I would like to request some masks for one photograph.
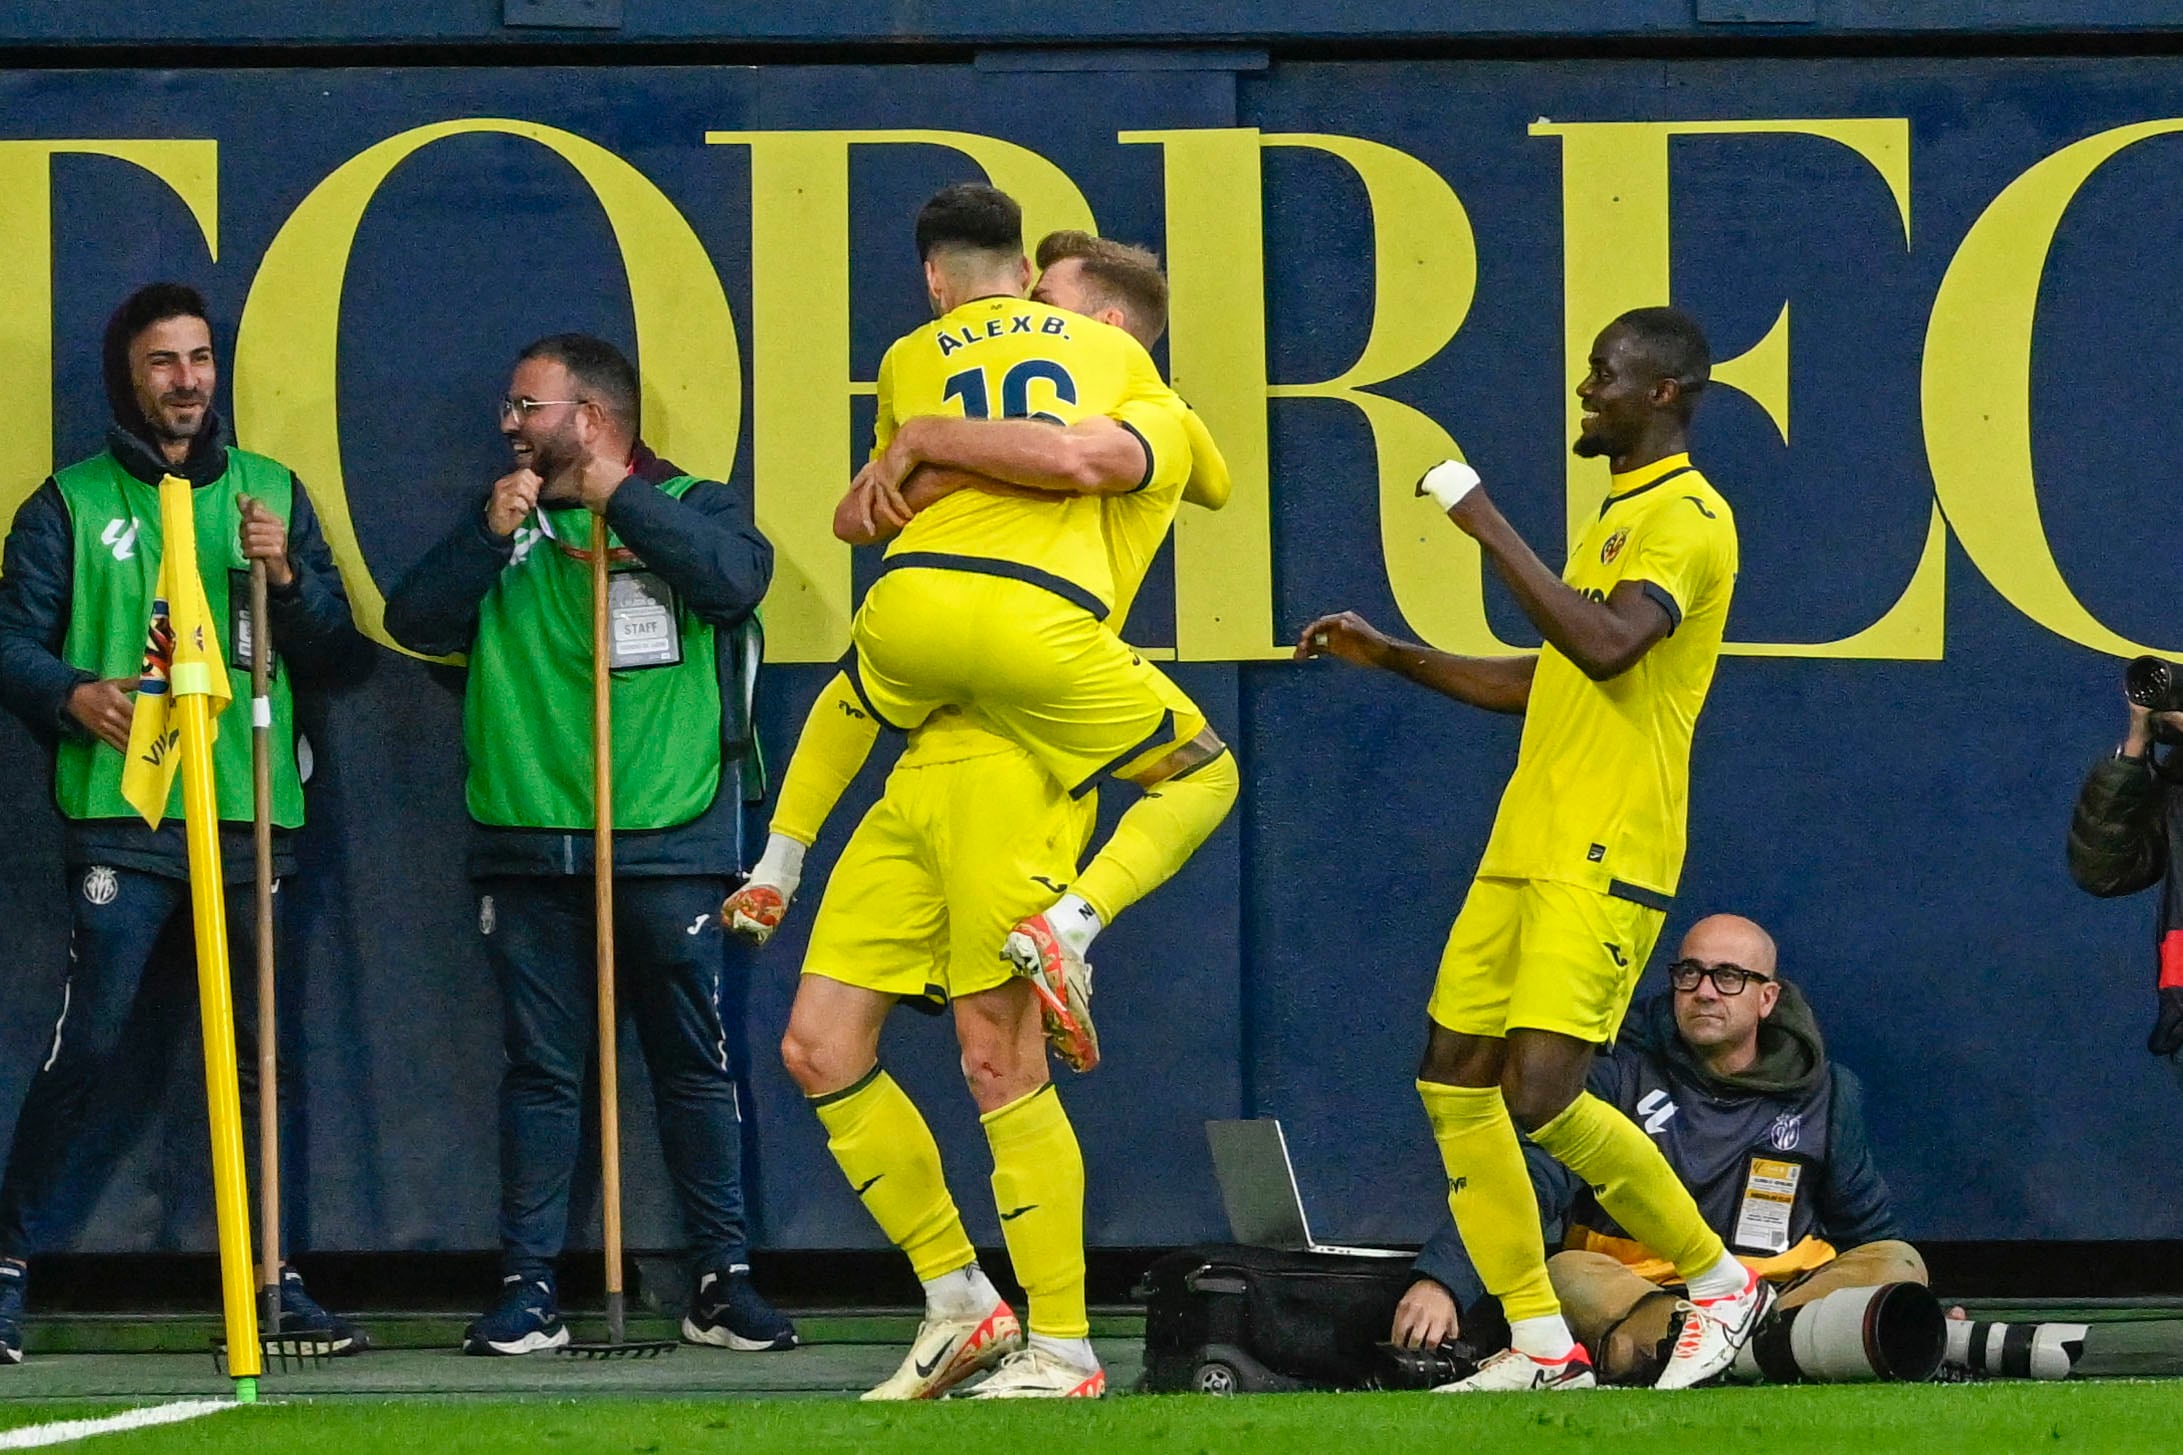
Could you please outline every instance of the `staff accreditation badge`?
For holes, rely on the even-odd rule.
[[[1732,1240],[1739,1247],[1763,1250],[1768,1254],[1778,1254],[1788,1250],[1793,1207],[1803,1168],[1802,1164],[1793,1161],[1753,1157]]]

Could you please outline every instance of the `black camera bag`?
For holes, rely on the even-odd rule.
[[[1140,1387],[1149,1392],[1197,1391],[1216,1394],[1366,1387],[1380,1378],[1388,1366],[1379,1344],[1388,1338],[1396,1305],[1413,1280],[1409,1259],[1299,1252],[1211,1243],[1165,1255],[1149,1269],[1135,1292],[1146,1304],[1145,1373]]]

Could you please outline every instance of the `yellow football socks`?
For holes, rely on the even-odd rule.
[[[1003,1233],[1016,1277],[1029,1297],[1027,1324],[1030,1333],[1057,1339],[1088,1338],[1083,1220],[1084,1170],[1079,1143],[1051,1082],[1034,1092],[981,1116],[994,1160],[992,1182]]]
[[[1122,814],[1111,837],[1070,887],[1095,910],[1104,924],[1172,877],[1227,816],[1239,794],[1240,778],[1233,753],[1223,750],[1219,755],[1152,786]]]
[[[908,1255],[919,1280],[927,1282],[975,1262],[975,1254],[945,1183],[939,1151],[927,1124],[902,1089],[877,1065],[867,1076],[846,1089],[811,1101],[828,1134],[828,1147],[863,1203],[887,1236]]]
[[[783,775],[770,830],[808,846],[815,841],[824,823],[871,752],[881,726],[862,703],[846,672],[840,672],[822,689],[812,707]]]
[[[1487,1289],[1498,1297],[1509,1323],[1533,1319],[1559,1319],[1560,1307],[1547,1273],[1538,1204],[1515,1129],[1498,1087],[1469,1088],[1419,1080],[1417,1084],[1446,1170],[1449,1204],[1465,1248]]]
[[[1580,1094],[1566,1110],[1531,1134],[1537,1145],[1584,1179],[1592,1188],[1602,1208],[1633,1237],[1660,1256],[1673,1262],[1686,1282],[1702,1278],[1719,1264],[1726,1250],[1719,1236],[1707,1226],[1697,1205],[1654,1142],[1626,1115],[1588,1092]]]

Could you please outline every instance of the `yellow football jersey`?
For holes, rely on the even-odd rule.
[[[1674,627],[1627,671],[1607,682],[1594,682],[1550,644],[1542,648],[1527,707],[1518,763],[1503,796],[1479,873],[1483,876],[1561,881],[1660,906],[1676,891],[1685,854],[1690,749],[1693,731],[1713,678],[1739,565],[1734,517],[1726,501],[1681,454],[1611,479],[1611,492],[1571,557],[1562,579],[1587,596],[1601,601],[1622,581],[1637,581],[1669,613]]]
[[[1171,528],[1192,477],[1226,479],[1226,465],[1208,434],[1187,428],[1188,407],[1178,399],[1131,401],[1113,413],[1117,421],[1137,435],[1147,452],[1149,473],[1145,484],[1133,492],[1103,497],[1102,524],[1115,596],[1106,622],[1118,634],[1124,630],[1130,610],[1156,554]]]
[[[1112,414],[1128,400],[1175,400],[1142,346],[1120,329],[1034,301],[1005,295],[969,302],[891,345],[880,366],[874,453],[884,452],[902,419],[949,413],[969,418],[1038,418],[1068,424],[1090,416]],[[1061,592],[1106,616],[1114,601],[1115,586],[1105,543],[1100,498],[1088,496],[1058,502],[1027,500],[964,489],[919,514],[888,546],[888,558],[918,555],[1001,562],[1017,568],[1000,574],[1036,574],[1077,590]]]
[[[1119,634],[1156,553],[1168,533],[1188,485],[1195,481],[1198,495],[1225,500],[1229,488],[1226,462],[1202,426],[1194,428],[1188,407],[1178,399],[1132,400],[1114,411],[1114,418],[1138,435],[1148,454],[1147,484],[1132,492],[1101,497],[1103,531],[1114,595],[1107,625]],[[902,762],[922,767],[1016,748],[1016,743],[974,709],[941,708],[911,734]]]

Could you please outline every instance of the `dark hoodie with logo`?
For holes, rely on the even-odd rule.
[[[21,505],[6,538],[0,569],[0,702],[44,742],[85,732],[66,709],[74,688],[96,677],[62,659],[74,592],[75,550],[72,517],[58,485],[51,477]],[[360,656],[361,642],[353,627],[348,599],[304,487],[295,480],[287,535],[294,580],[286,589],[268,588],[268,613],[276,657],[304,676],[327,672]],[[152,485],[171,472],[200,487],[218,480],[227,472],[230,437],[225,420],[210,408],[184,462],[170,466],[156,446],[131,393],[126,363],[108,359],[105,373],[114,421],[105,448],[132,477]],[[102,864],[187,879],[186,832],[180,818],[169,818],[155,831],[138,818],[67,820],[64,825],[64,862],[71,866]],[[222,825],[223,869],[228,883],[247,882],[255,871],[250,824]],[[293,871],[292,833],[275,829],[275,869],[282,875]]]
[[[1652,1136],[1712,1227],[1738,1256],[1770,1276],[1785,1277],[1823,1264],[1841,1250],[1900,1237],[1890,1193],[1873,1160],[1862,1114],[1862,1087],[1852,1072],[1831,1064],[1808,1004],[1794,985],[1784,980],[1775,1010],[1760,1026],[1758,1059],[1742,1074],[1711,1074],[1682,1040],[1674,1019],[1672,994],[1663,992],[1636,1006],[1615,1050],[1597,1061],[1587,1082],[1590,1092],[1615,1106]],[[1525,1152],[1549,1246],[1588,1248],[1607,1253],[1646,1277],[1673,1280],[1672,1270],[1613,1221],[1581,1180],[1527,1141]],[[1485,1293],[1451,1221],[1421,1250],[1414,1271],[1443,1285],[1467,1308]]]

